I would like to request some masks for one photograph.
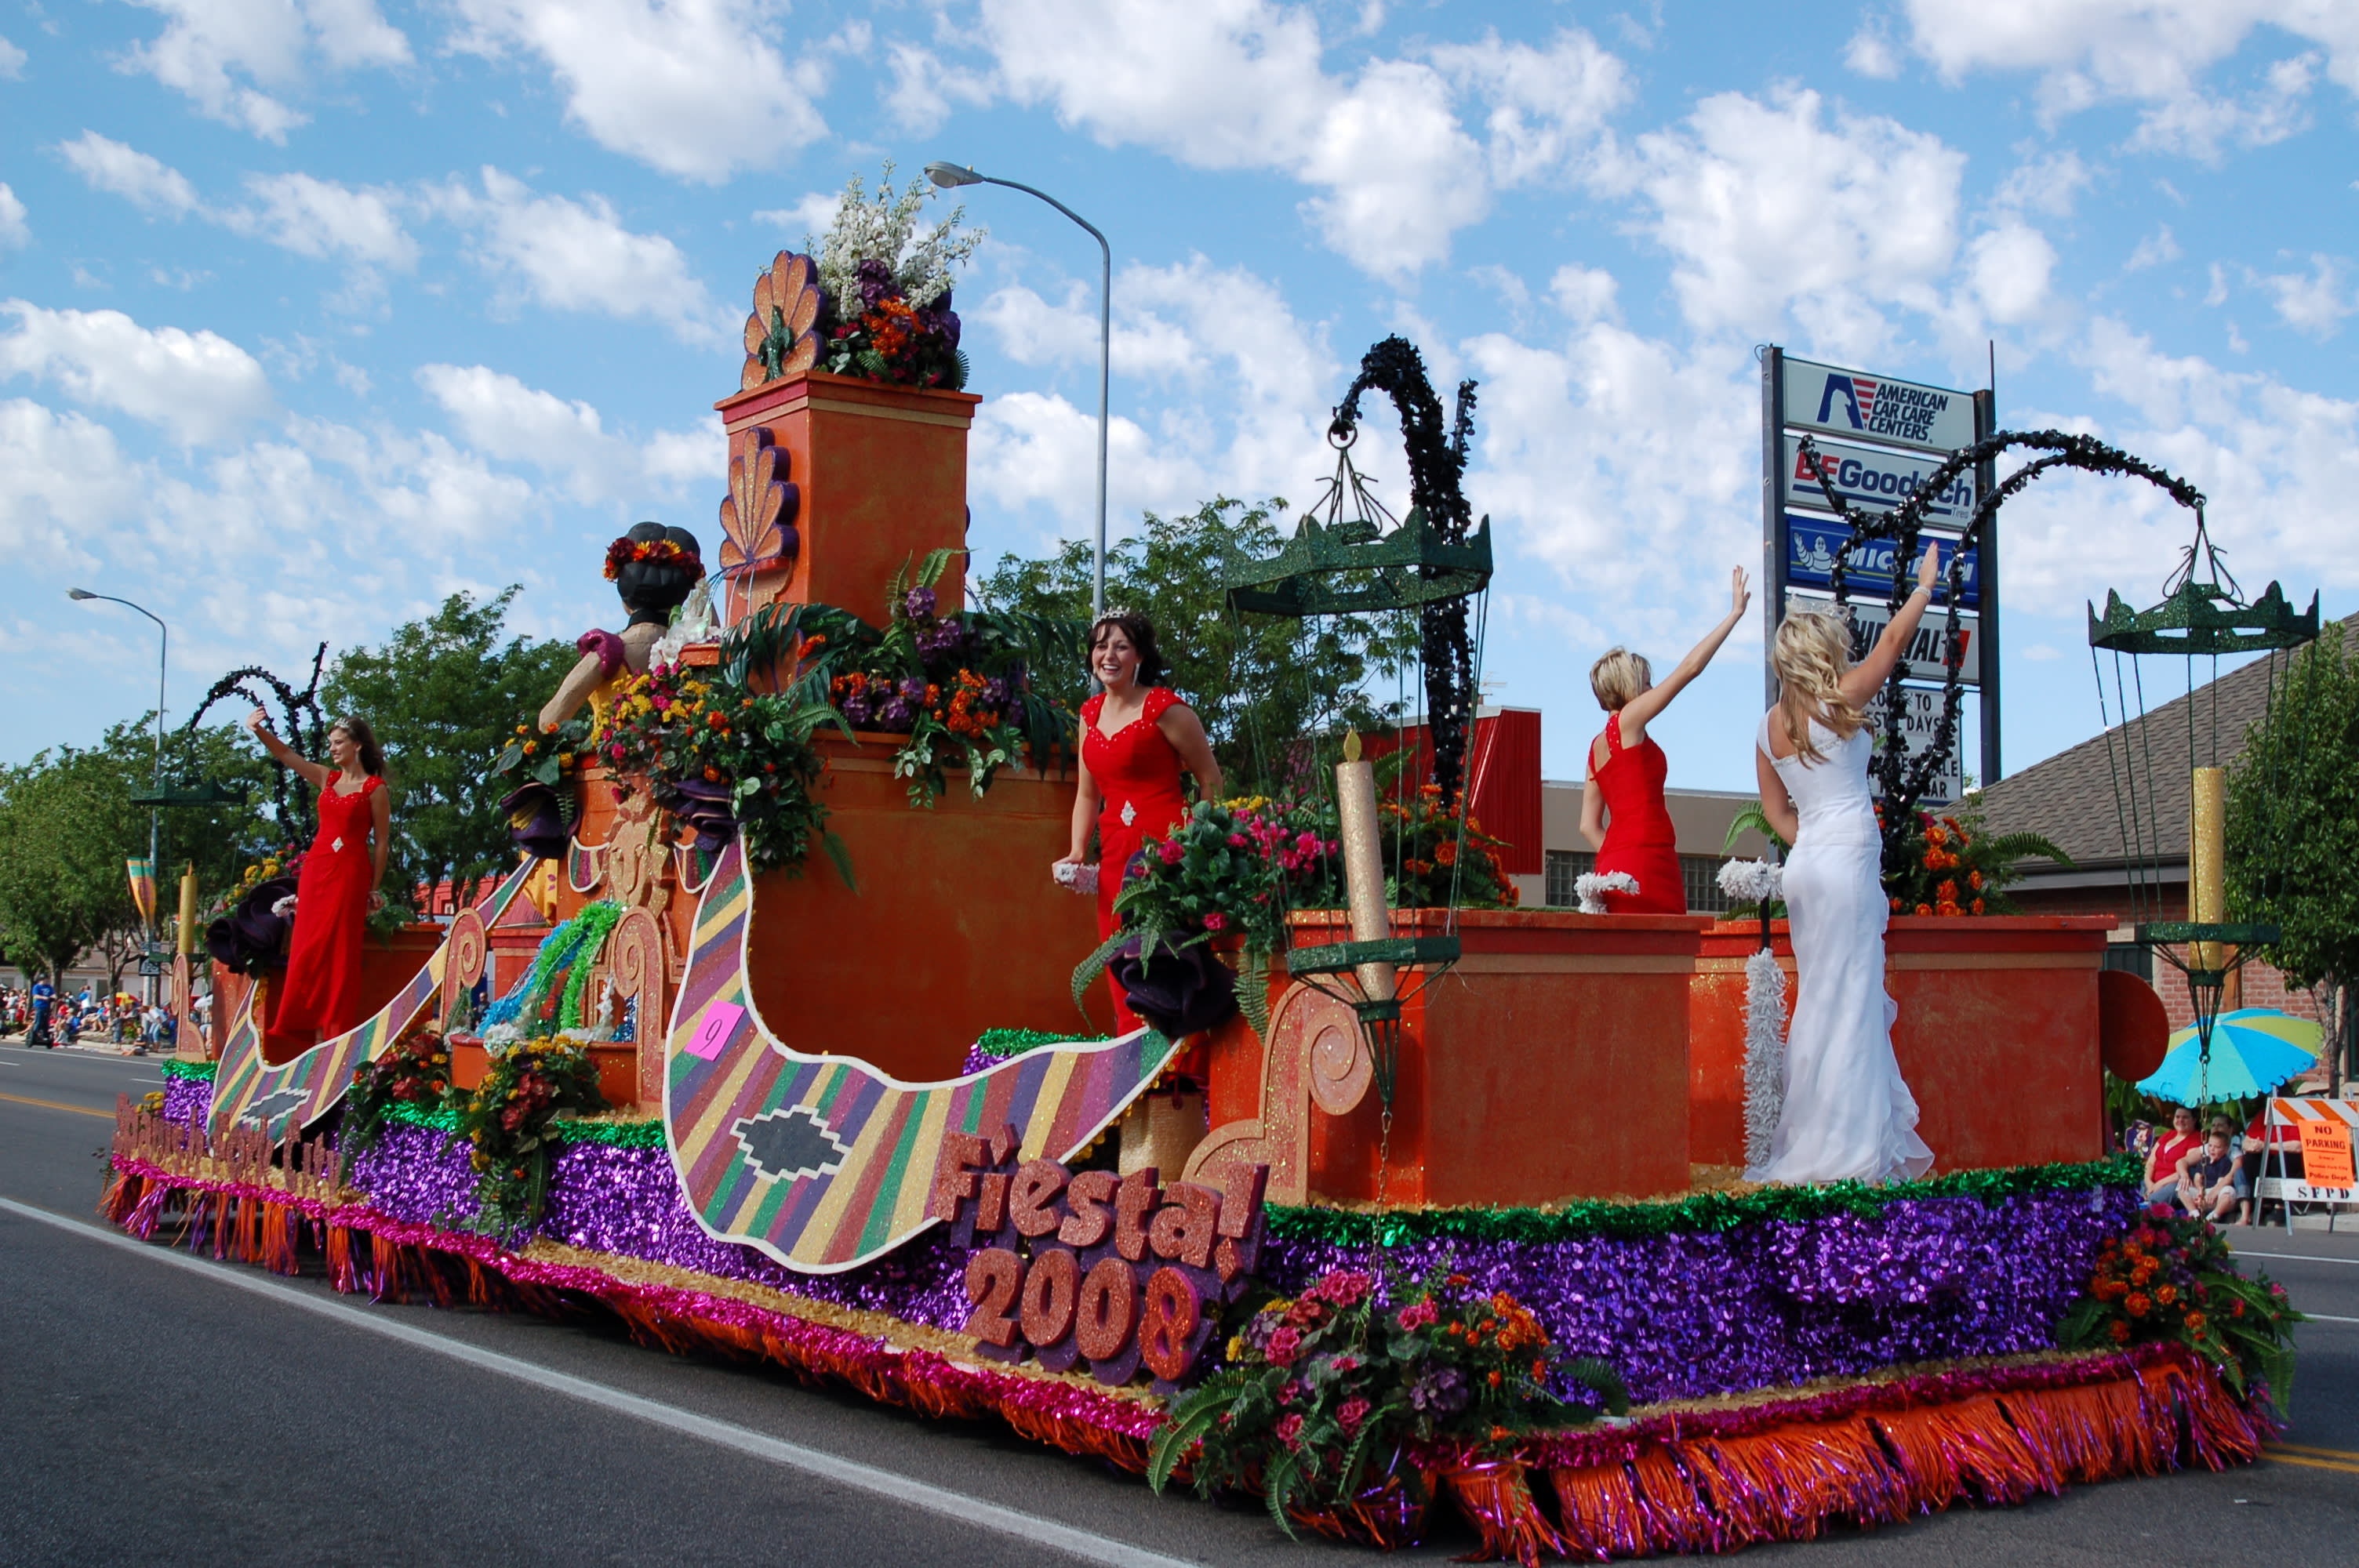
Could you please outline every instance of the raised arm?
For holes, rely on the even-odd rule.
[[[1157,719],[1158,729],[1179,754],[1183,765],[1195,779],[1200,801],[1218,801],[1222,796],[1223,776],[1199,716],[1186,703],[1174,703]]]
[[[247,718],[246,726],[271,757],[295,773],[315,789],[324,788],[327,784],[330,770],[323,765],[307,760],[268,730],[266,712],[258,707]]]
[[[1731,609],[1722,622],[1702,638],[1665,678],[1629,701],[1621,710],[1620,730],[1624,745],[1636,746],[1644,741],[1647,724],[1704,670],[1744,616],[1751,600],[1746,572],[1740,567],[1732,572]]]
[[[1931,600],[1933,585],[1938,574],[1938,546],[1929,544],[1918,566],[1916,588],[1902,606],[1894,611],[1886,628],[1867,654],[1842,677],[1839,687],[1844,699],[1854,707],[1864,708],[1886,680],[1913,637]]]

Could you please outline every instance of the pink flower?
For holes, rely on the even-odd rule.
[[[1356,1398],[1344,1401],[1338,1411],[1338,1422],[1346,1433],[1353,1433],[1367,1415],[1371,1408],[1369,1401],[1364,1399]]]
[[[1402,1331],[1411,1331],[1438,1321],[1438,1311],[1429,1297],[1413,1303],[1397,1314],[1396,1320]]]
[[[1313,855],[1318,853],[1320,849],[1320,839],[1313,834],[1305,830],[1298,838],[1296,844],[1298,853],[1305,855]]]
[[[1266,1358],[1273,1366],[1290,1366],[1299,1355],[1301,1347],[1301,1336],[1295,1328],[1281,1326],[1272,1334],[1266,1353]]]
[[[1298,1446],[1300,1431],[1304,1423],[1304,1417],[1299,1413],[1289,1413],[1276,1423],[1275,1432],[1279,1440],[1290,1448]]]
[[[1159,851],[1161,859],[1166,865],[1177,865],[1184,858],[1185,850],[1176,839],[1166,839],[1160,846]]]
[[[1301,1390],[1301,1385],[1297,1381],[1289,1380],[1280,1387],[1276,1397],[1277,1403],[1283,1406],[1290,1406],[1299,1396]]]
[[[1228,922],[1226,916],[1220,913],[1214,912],[1207,914],[1204,918],[1204,926],[1209,931],[1217,933],[1226,928]]]
[[[1230,847],[1242,849],[1247,846],[1247,840],[1242,832],[1234,832],[1227,837],[1227,842]]]
[[[1373,1277],[1365,1271],[1337,1270],[1327,1273],[1310,1288],[1307,1294],[1328,1302],[1341,1308],[1349,1308],[1367,1295],[1374,1284]]]

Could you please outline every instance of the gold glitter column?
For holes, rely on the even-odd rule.
[[[178,951],[186,954],[194,954],[199,948],[197,914],[199,903],[197,877],[191,861],[185,869],[179,890]]]
[[[2218,924],[2225,921],[2224,852],[2225,772],[2217,766],[2193,769],[2190,795],[2190,920],[2201,924]],[[2189,963],[2193,968],[2217,970],[2225,967],[2226,947],[2222,944],[2208,942],[2192,945]]]
[[[1361,741],[1355,729],[1347,732],[1343,747],[1344,759],[1335,769],[1347,903],[1354,941],[1382,940],[1390,935],[1379,834],[1380,828],[1372,763],[1360,760]],[[1363,993],[1371,1000],[1390,999],[1395,993],[1395,970],[1391,964],[1371,963],[1356,967]]]

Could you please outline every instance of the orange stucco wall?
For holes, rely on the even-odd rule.
[[[2109,917],[2028,916],[1958,919],[1894,917],[1886,935],[1886,984],[1900,1010],[1894,1032],[1895,1054],[1919,1106],[1919,1130],[1943,1171],[2094,1158],[2105,1152],[2097,981]],[[1690,996],[1690,1125],[1694,1158],[1704,1164],[1744,1163],[1744,963],[1758,943],[1758,925],[1718,924],[1706,935]],[[1783,921],[1774,926],[1774,946],[1788,975],[1790,1011],[1793,966]]]

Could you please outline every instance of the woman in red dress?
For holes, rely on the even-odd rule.
[[[287,975],[270,1022],[273,1033],[332,1039],[362,1022],[360,984],[364,925],[366,914],[386,902],[378,890],[389,849],[389,805],[381,751],[366,721],[353,718],[341,719],[328,733],[332,769],[306,760],[267,729],[264,711],[256,708],[246,722],[269,754],[319,790],[317,835],[304,857],[298,885],[293,936]]]
[[[1655,685],[1646,658],[1617,646],[1599,659],[1591,671],[1593,692],[1610,717],[1590,748],[1581,831],[1596,851],[1595,873],[1626,872],[1638,883],[1636,893],[1608,892],[1601,895],[1610,914],[1687,914],[1687,903],[1676,845],[1676,833],[1664,801],[1668,762],[1660,747],[1645,732],[1647,723],[1706,667],[1745,612],[1750,596],[1745,572],[1740,568],[1732,574],[1732,609],[1660,685]]]
[[[1091,633],[1091,666],[1103,690],[1082,706],[1082,767],[1072,819],[1071,850],[1056,866],[1085,864],[1091,827],[1095,826],[1099,841],[1097,892],[1100,937],[1111,936],[1118,924],[1113,906],[1125,870],[1147,838],[1166,837],[1189,812],[1180,782],[1182,770],[1194,776],[1200,799],[1218,800],[1223,777],[1200,719],[1171,689],[1157,684],[1165,673],[1149,621],[1136,612],[1111,612],[1097,620]],[[1119,1034],[1141,1027],[1111,977]]]

